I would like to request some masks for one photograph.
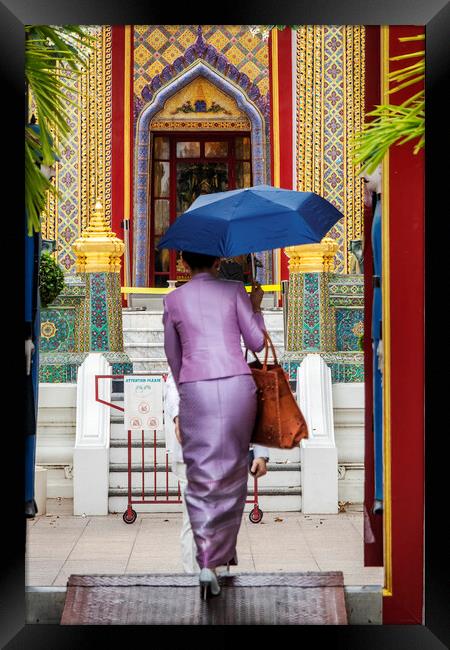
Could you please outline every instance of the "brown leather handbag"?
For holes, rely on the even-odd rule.
[[[251,439],[251,443],[272,448],[290,449],[299,445],[301,438],[308,438],[308,431],[307,424],[289,385],[285,372],[278,362],[273,344],[269,334],[265,330],[265,353],[263,365],[259,360],[256,354],[252,352],[256,360],[248,364],[250,368],[258,390],[258,406],[255,424]],[[272,364],[267,363],[270,345],[274,359]],[[247,361],[248,348],[244,354]]]

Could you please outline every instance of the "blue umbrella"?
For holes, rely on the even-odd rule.
[[[250,188],[200,195],[192,204],[168,229],[159,242],[158,249],[170,249],[183,250],[223,257],[234,257],[239,255],[296,245],[319,242],[343,215],[330,202],[313,192],[301,192],[277,188],[267,185],[257,185]]]

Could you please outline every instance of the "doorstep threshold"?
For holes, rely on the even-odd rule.
[[[25,586],[26,624],[60,624],[61,617],[64,609],[67,592],[67,586]],[[383,585],[344,585],[344,591],[349,625],[365,625],[369,624],[378,625],[382,624]]]

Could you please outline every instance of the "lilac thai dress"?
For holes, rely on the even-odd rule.
[[[187,481],[185,500],[197,549],[196,559],[200,567],[214,568],[227,563],[237,565],[236,543],[247,495],[248,465],[248,449],[256,415],[256,386],[250,369],[243,355],[240,341],[241,333],[246,347],[256,352],[263,350],[265,325],[262,314],[253,312],[250,300],[241,282],[217,278],[207,272],[197,274],[187,283],[165,296],[163,318],[165,351],[179,394],[179,420]]]

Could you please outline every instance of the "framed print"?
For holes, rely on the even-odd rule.
[[[8,340],[7,387],[5,439],[9,476],[4,485],[6,512],[2,634],[5,647],[52,647],[89,642],[94,632],[105,633],[82,610],[90,606],[87,588],[122,588],[134,575],[137,589],[156,588],[161,573],[173,590],[198,584],[169,555],[178,552],[177,523],[190,524],[199,550],[204,493],[194,510],[195,470],[190,467],[191,492],[180,489],[190,481],[175,473],[179,427],[168,396],[174,349],[193,360],[179,305],[168,316],[166,294],[186,295],[197,272],[208,276],[205,250],[193,250],[204,262],[189,266],[188,244],[172,249],[158,247],[165,234],[203,195],[219,192],[240,196],[255,186],[270,186],[285,203],[270,212],[281,225],[288,195],[318,194],[342,214],[323,238],[312,234],[316,211],[297,245],[229,257],[221,252],[220,279],[243,282],[256,312],[254,281],[264,287],[260,310],[292,389],[298,393],[301,372],[318,389],[306,397],[311,421],[308,449],[253,454],[265,466],[261,476],[250,477],[243,512],[242,570],[236,566],[223,596],[246,588],[255,602],[253,623],[221,609],[221,595],[205,610],[179,617],[175,609],[162,626],[137,617],[134,607],[121,614],[105,605],[106,627],[114,625],[114,634],[127,634],[127,623],[181,634],[203,634],[206,626],[219,625],[226,634],[231,625],[298,625],[346,647],[440,648],[450,641],[442,575],[445,480],[445,402],[437,389],[446,388],[444,246],[448,139],[444,77],[448,67],[449,4],[442,0],[426,3],[392,1],[363,5],[351,1],[232,7],[153,8],[140,3],[97,2],[88,7],[61,2],[5,0],[1,4],[4,125],[6,167],[4,229],[12,264],[5,263],[3,301]],[[226,300],[213,317],[214,334],[201,340],[202,374],[181,386],[182,408],[198,417],[198,458],[203,408],[218,396],[194,404],[193,385],[210,380],[213,343],[219,346]],[[216,418],[205,441],[226,467],[230,438],[226,417]],[[97,400],[90,388],[95,376],[109,377],[110,401]],[[140,445],[123,437],[123,405],[130,430],[143,431]],[[207,310],[199,298],[193,330],[199,338]],[[82,515],[77,508],[76,470],[85,477]],[[132,519],[121,518],[131,494],[138,497]],[[148,567],[141,558],[157,538],[160,542]],[[23,322],[25,326],[25,376],[15,350],[23,351]],[[23,206],[23,121],[26,125],[24,211]],[[231,352],[223,345],[217,353],[217,368]],[[17,413],[25,414],[25,437],[18,432]],[[184,333],[181,339],[168,339],[170,326]],[[89,480],[97,492],[89,505]],[[23,526],[24,462],[26,520]],[[210,513],[217,514],[219,489]]]

